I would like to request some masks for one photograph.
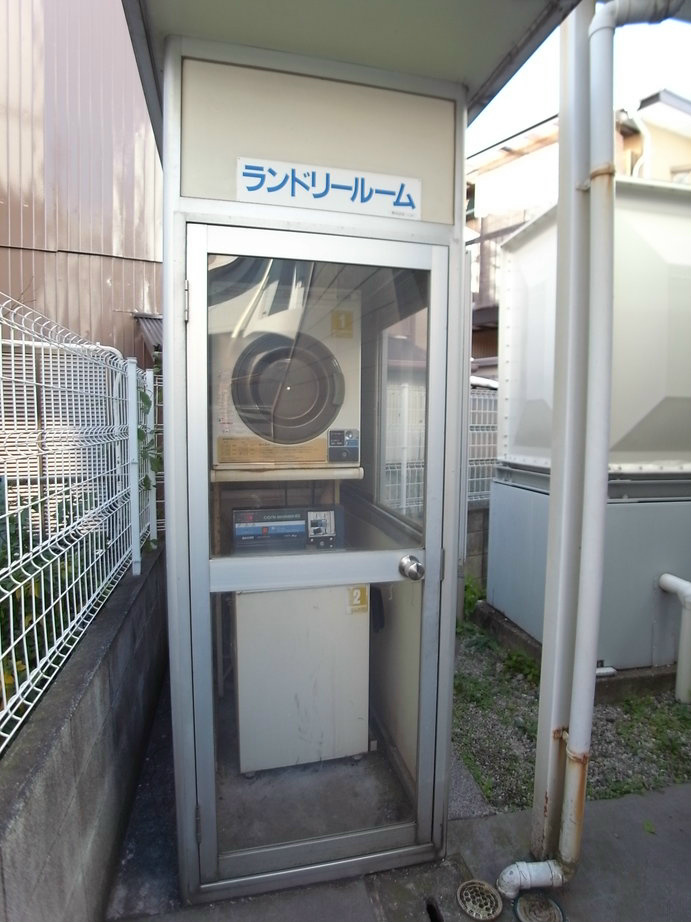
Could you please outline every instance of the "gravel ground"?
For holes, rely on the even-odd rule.
[[[460,627],[457,640],[453,743],[457,755],[468,767],[490,805],[498,812],[527,808],[532,803],[539,678],[537,665],[524,655],[505,649],[492,637],[466,620]],[[675,702],[672,691],[657,694],[633,697],[616,704],[596,704],[594,710],[591,755],[588,776],[588,799],[612,798],[691,780],[691,707]]]

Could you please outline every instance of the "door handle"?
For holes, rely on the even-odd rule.
[[[399,561],[399,572],[404,576],[414,581],[421,580],[425,574],[425,567],[414,555],[406,555]]]

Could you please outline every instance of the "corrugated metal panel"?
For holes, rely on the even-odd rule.
[[[161,203],[163,179],[121,4],[116,0],[0,0],[0,183],[0,289],[42,311],[85,337],[116,345],[127,354],[134,354],[136,329],[130,313],[160,311]]]
[[[0,132],[0,244],[44,247],[46,243],[44,218],[45,200],[43,176],[44,135],[43,116],[43,55],[44,45],[42,3],[13,0],[0,0],[0,59],[4,63],[0,69],[0,110],[7,122]]]
[[[163,325],[161,315],[141,314],[136,314],[135,318],[143,339],[148,349],[152,356],[157,352],[161,351],[163,340]]]
[[[160,238],[157,220],[161,202],[161,171],[124,16],[117,0],[63,0],[45,3],[46,53],[46,74],[51,93],[46,106],[56,116],[47,142],[58,155],[59,248],[79,252],[98,252],[134,258],[160,259]]]
[[[21,291],[23,302],[86,338],[117,347],[126,355],[135,355],[141,364],[150,364],[148,353],[132,315],[134,312],[157,313],[161,302],[161,263],[114,257],[0,247],[0,291]]]

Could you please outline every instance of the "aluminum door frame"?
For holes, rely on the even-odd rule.
[[[441,632],[439,660],[435,778],[434,839],[437,855],[444,850],[447,831],[448,789],[450,771],[455,629],[459,581],[467,531],[467,439],[471,338],[471,309],[468,266],[464,250],[466,91],[463,85],[310,57],[169,36],[166,42],[163,79],[163,259],[164,343],[163,360],[165,427],[166,540],[168,627],[179,881],[184,900],[200,901],[222,897],[227,892],[221,887],[200,884],[196,810],[197,789],[192,679],[187,482],[186,328],[187,300],[185,292],[187,232],[188,223],[260,227],[408,242],[436,243],[449,249],[449,279],[447,325],[447,374],[444,543],[446,574],[441,585]],[[243,64],[454,100],[456,107],[453,222],[449,224],[349,215],[332,212],[184,197],[181,193],[181,69],[184,56],[235,64]],[[383,855],[379,870],[423,859],[400,853],[393,862]],[[343,869],[329,867],[318,880],[358,874],[358,868],[349,866]]]
[[[448,248],[440,245],[214,225],[189,224],[187,228],[187,276],[189,288],[188,365],[207,370],[207,254],[254,255],[426,270],[430,272],[430,317],[428,325],[428,371],[427,463],[424,549],[416,546],[392,550],[351,551],[318,558],[273,555],[269,558],[209,558],[207,374],[187,375],[187,420],[194,420],[194,434],[188,433],[188,476],[190,560],[190,596],[192,617],[192,657],[200,870],[202,888],[227,892],[253,892],[273,886],[285,886],[298,875],[301,883],[335,875],[334,862],[341,866],[357,864],[360,873],[367,869],[369,855],[318,862],[319,843],[307,841],[299,843],[310,864],[282,871],[252,874],[250,854],[243,882],[224,879],[217,849],[211,627],[210,592],[274,588],[283,589],[403,580],[397,568],[403,554],[413,553],[425,562],[420,667],[420,700],[418,721],[417,818],[395,846],[395,827],[330,837],[331,842],[347,843],[347,852],[359,838],[375,859],[385,851],[397,855],[410,852],[410,861],[436,849],[432,827],[434,801],[440,589],[442,574],[442,512],[443,508],[446,339],[446,313],[448,306]],[[276,853],[294,851],[296,846],[272,846]],[[299,577],[295,571],[296,558],[300,560]]]

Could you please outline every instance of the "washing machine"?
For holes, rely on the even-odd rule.
[[[212,465],[215,471],[242,469],[299,469],[309,478],[326,469],[360,468],[361,303],[357,293],[339,297],[338,292],[313,285],[312,262],[255,260],[253,268],[245,266],[246,283],[222,288],[209,308],[210,359],[211,363]],[[239,277],[240,269],[231,266]]]
[[[242,773],[317,762],[363,754],[368,750],[369,667],[369,585],[358,585],[284,591],[238,592],[235,597],[235,664],[239,765]]]

